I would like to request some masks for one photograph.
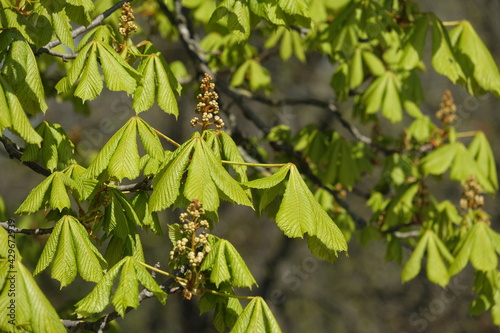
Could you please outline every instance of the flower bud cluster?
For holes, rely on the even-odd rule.
[[[440,104],[440,110],[437,111],[436,116],[442,122],[445,127],[451,124],[456,118],[456,107],[450,90],[445,90],[443,94],[442,101]]]
[[[205,257],[211,250],[207,238],[208,236],[206,231],[210,226],[208,221],[202,218],[205,212],[198,200],[193,200],[185,212],[181,213],[179,217],[182,224],[180,231],[184,237],[176,241],[176,243],[172,251],[170,251],[170,260],[182,260],[187,259],[190,267],[193,268],[199,267]]]
[[[204,129],[208,126],[213,124],[217,129],[221,129],[225,124],[221,117],[218,114],[220,110],[217,100],[219,96],[214,90],[216,85],[212,82],[213,78],[209,75],[205,74],[200,87],[202,93],[198,94],[197,98],[199,101],[196,107],[195,111],[199,116],[191,119],[190,123],[193,127],[197,125],[201,125]]]
[[[477,182],[474,176],[471,175],[463,185],[462,197],[460,200],[460,204],[461,208],[466,209],[476,209],[481,208],[484,204],[484,198],[482,194],[482,188]]]
[[[139,29],[138,28],[134,22],[135,18],[132,7],[131,8],[130,3],[126,2],[125,2],[122,7],[122,12],[121,12],[119,28],[119,33],[126,38],[128,38],[132,33],[137,31]]]

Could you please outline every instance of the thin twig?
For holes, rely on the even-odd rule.
[[[14,220],[10,219],[9,221],[5,222],[0,222],[0,226],[2,227],[10,233],[20,233],[28,235],[43,235],[52,233],[53,229],[54,228],[45,228],[29,229],[25,229],[19,228],[14,226],[15,224]]]
[[[101,24],[103,20],[110,16],[114,12],[122,7],[124,3],[132,2],[134,0],[122,0],[117,3],[99,15],[92,21],[90,25],[86,26],[81,26],[73,30],[71,34],[72,38],[74,39],[80,35],[89,31]],[[52,51],[51,49],[61,44],[61,41],[59,39],[55,39],[39,49],[35,53],[36,56],[42,53],[46,53],[66,59],[76,58],[77,53],[68,54]]]
[[[21,148],[9,138],[4,135],[0,137],[0,141],[3,145],[8,154],[11,159],[16,159],[20,161],[34,171],[46,177],[51,176],[51,171],[38,164],[34,162],[28,161],[23,161],[21,160],[23,153]]]
[[[150,183],[150,178],[146,178],[140,182],[132,184],[122,185],[117,185],[116,188],[122,192],[132,192],[142,190],[148,190],[146,191],[152,190],[152,186]]]

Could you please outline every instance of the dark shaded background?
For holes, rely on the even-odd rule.
[[[310,254],[303,240],[286,240],[273,222],[256,216],[249,209],[225,205],[220,213],[221,221],[213,233],[231,241],[243,256],[261,287],[249,291],[241,289],[241,293],[262,294],[274,312],[284,332],[396,332],[400,333],[497,332],[488,313],[477,317],[470,317],[468,307],[473,297],[470,287],[473,279],[470,269],[451,279],[448,290],[429,283],[423,275],[405,284],[400,283],[401,266],[384,260],[385,244],[374,242],[362,248],[355,235],[350,243],[349,257],[342,256],[332,264],[317,260]],[[46,119],[63,125],[73,138],[80,142],[80,152],[90,158],[93,150],[102,147],[108,138],[134,114],[127,95],[107,92],[90,104],[93,114],[89,117],[72,112],[72,104],[50,101]],[[481,130],[486,133],[496,156],[500,156],[500,121],[497,107],[498,99],[489,94],[479,99],[472,98],[461,87],[455,87],[446,79],[437,75],[429,65],[428,71],[422,74],[426,99],[421,109],[432,116],[438,108],[443,91],[451,88],[459,113],[459,130]],[[155,300],[146,300],[139,308],[126,315],[125,320],[118,320],[120,332],[215,332],[210,323],[210,314],[200,315],[195,301],[189,302],[176,295],[170,295],[165,307]],[[326,58],[311,54],[306,65],[292,59],[285,63],[272,60],[265,64],[271,70],[276,97],[312,97],[324,100],[335,98],[329,84],[333,69]],[[500,65],[500,2],[493,0],[474,0],[430,1],[418,1],[423,11],[434,11],[443,20],[469,19],[493,54],[496,61]],[[0,148],[0,192],[11,215],[32,188],[44,178],[8,159],[4,150]],[[194,93],[186,91],[179,103],[181,114],[178,122],[156,108],[140,115],[164,133],[179,141],[188,137],[192,131],[188,123],[194,108]],[[322,124],[326,116],[322,110],[305,107],[272,108],[254,104],[270,126],[283,123],[295,130],[309,123]],[[44,271],[37,280],[57,309],[66,309],[69,317],[73,305],[94,285],[79,279],[60,292],[58,282],[50,279],[48,271]],[[158,237],[151,234],[144,234],[143,242],[147,260],[151,264],[159,261],[165,268],[170,248],[166,236]],[[47,236],[31,237],[19,235],[18,246],[28,267],[33,270],[37,262],[30,262],[29,257],[39,252]],[[182,46],[157,39],[155,43],[170,61],[186,59]],[[222,100],[223,106],[234,116],[237,126],[245,136],[261,134],[236,111]],[[451,183],[445,186],[436,184],[437,198],[458,199],[460,187]],[[499,210],[496,197],[487,197],[487,208],[492,216],[493,229],[500,230],[498,223]],[[30,217],[16,217],[20,227],[47,226],[43,222]],[[369,210],[355,197],[349,197],[358,213],[369,218]],[[161,215],[162,226],[176,219],[176,213]],[[350,113],[349,104],[339,105],[341,112]],[[370,190],[370,179],[359,186],[366,191]]]

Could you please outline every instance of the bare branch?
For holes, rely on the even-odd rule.
[[[10,139],[4,135],[0,139],[5,149],[9,155],[11,159],[15,158],[34,171],[46,177],[51,176],[51,171],[38,164],[34,162],[26,161],[21,161],[21,158],[23,154],[22,149],[15,143]]]
[[[396,231],[394,232],[394,236],[399,239],[404,239],[408,238],[417,237],[420,235],[421,231],[422,230],[413,230],[405,232]]]
[[[151,178],[146,178],[140,182],[132,184],[122,185],[118,185],[117,187],[120,191],[125,192],[132,192],[142,190],[152,190],[152,186],[150,183]]]
[[[9,221],[4,222],[0,222],[0,226],[2,227],[10,233],[20,233],[28,235],[41,235],[48,234],[52,233],[53,229],[54,228],[46,228],[28,229],[24,229],[16,227],[15,226],[15,221],[12,219],[7,220]]]

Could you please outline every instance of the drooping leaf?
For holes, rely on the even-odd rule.
[[[457,59],[467,78],[467,87],[470,93],[475,94],[481,94],[485,91],[492,91],[496,96],[500,96],[500,74],[497,66],[491,54],[478,35],[470,23],[463,19],[455,28],[450,31],[450,38],[454,47],[455,52]]]
[[[213,309],[214,311],[214,315],[213,324],[219,332],[224,332],[228,329],[232,328],[237,320],[243,309],[239,300],[231,297],[222,297],[208,293],[204,293],[200,299],[200,312],[203,313]],[[222,287],[220,292],[223,292],[229,295],[234,294],[234,291]]]
[[[114,279],[120,275],[118,286],[112,298],[112,302],[117,312],[123,317],[128,306],[129,307],[138,308],[138,288],[139,282],[146,288],[155,294],[159,301],[164,304],[166,299],[166,294],[158,285],[144,266],[143,266],[132,257],[129,256],[124,258],[110,269],[103,277],[95,287],[91,293],[77,303],[75,312],[82,316],[88,316],[93,313],[100,313],[109,303]]]
[[[233,286],[242,287],[251,287],[256,282],[245,263],[237,251],[229,241],[216,238],[215,236],[211,236],[213,244],[211,250],[202,262],[201,271],[210,271],[210,281],[214,283],[218,286],[224,282],[230,282]]]
[[[151,212],[149,208],[149,194],[145,191],[138,191],[131,199],[131,203],[136,213],[139,220],[144,227],[148,227],[157,235],[162,235],[162,231],[160,223],[158,216],[156,212]]]
[[[53,209],[57,209],[60,211],[65,208],[69,208],[71,205],[70,199],[67,192],[68,191],[67,187],[73,191],[80,193],[84,191],[80,184],[75,181],[62,172],[57,171],[53,173],[45,179],[38,185],[32,189],[25,200],[17,210],[15,214],[26,214],[33,213],[48,206]]]
[[[500,253],[500,235],[494,231],[485,222],[481,221],[474,224],[472,228],[462,237],[464,237],[458,249],[456,256],[449,269],[450,275],[454,275],[460,272],[466,265],[469,260],[477,270],[486,271],[496,269],[498,262],[498,253]]]
[[[439,74],[447,76],[453,83],[457,83],[459,80],[464,79],[464,74],[456,58],[453,47],[451,43],[449,35],[442,23],[436,16],[432,15],[430,17],[432,24],[432,64],[434,68]]]
[[[404,41],[401,59],[401,65],[405,70],[410,70],[416,67],[419,63],[421,61],[425,45],[425,41],[429,23],[428,15],[422,15],[412,24],[411,31],[409,32],[405,42]]]
[[[67,136],[63,128],[58,124],[54,124],[43,120],[35,129],[39,135],[43,138],[41,148],[35,144],[26,144],[22,157],[22,161],[34,161],[41,159],[49,170],[53,171],[58,167],[59,163],[66,164],[75,163],[73,156],[74,146]]]
[[[329,249],[335,252],[347,250],[347,243],[344,236],[338,227],[331,219],[315,199],[294,164],[290,164],[290,169],[288,183],[278,212],[276,216],[276,222],[278,226],[288,237],[298,237],[302,238],[305,233],[311,236],[315,236]]]
[[[30,46],[25,40],[18,39],[10,43],[8,52],[2,67],[2,73],[9,78],[9,83],[26,112],[33,114],[46,111],[48,107],[45,100],[45,94],[40,75],[40,70],[38,67],[36,59]]]
[[[498,180],[494,156],[489,143],[484,133],[482,132],[478,132],[470,144],[468,148],[469,151],[477,163],[478,168],[481,173],[484,177],[485,181],[481,182],[481,184],[486,192],[492,193],[498,189]]]
[[[135,91],[140,74],[118,55],[116,51],[109,45],[99,40],[92,40],[83,47],[79,52],[71,67],[64,78],[57,83],[56,88],[59,93],[67,92],[76,82],[79,78],[80,80],[75,91],[75,95],[79,97],[84,101],[96,98],[102,90],[103,86],[102,79],[99,73],[97,65],[97,59],[99,56],[102,72],[108,89],[115,91],[123,90],[129,94],[131,94]]]
[[[46,244],[33,274],[35,275],[41,272],[52,262],[53,264],[51,277],[61,282],[61,288],[71,283],[75,278],[77,273],[81,275],[84,280],[98,282],[103,274],[103,269],[106,263],[102,256],[89,239],[89,235],[82,224],[75,217],[66,215],[57,222]]]
[[[143,75],[134,95],[133,106],[137,113],[147,110],[152,106],[156,97],[159,107],[168,114],[172,114],[178,117],[178,106],[175,98],[175,94],[180,95],[181,87],[171,70],[169,65],[159,51],[149,42],[145,47],[144,54],[146,55],[142,59],[138,69],[139,73]]]
[[[434,232],[427,229],[419,241],[410,258],[405,265],[402,272],[402,278],[403,282],[411,280],[420,272],[421,266],[421,262],[425,253],[427,253],[427,275],[430,281],[443,286],[447,285],[450,277],[443,261],[443,257],[450,263],[453,259],[452,255],[449,252],[446,247]]]
[[[26,141],[27,143],[38,144],[43,140],[36,132],[31,125],[24,111],[20,102],[12,88],[2,73],[0,76],[0,133],[6,128],[8,128],[14,133],[18,135]]]
[[[116,177],[120,182],[123,178],[134,179],[140,174],[140,159],[137,142],[137,136],[139,136],[146,151],[152,157],[162,160],[164,155],[162,146],[152,127],[143,120],[137,116],[134,116],[121,128],[112,136],[102,149],[88,168],[86,174],[88,178],[97,177],[106,169],[109,177]]]
[[[261,297],[255,297],[245,308],[241,314],[230,332],[233,333],[257,332],[268,333],[281,333],[281,330],[271,311],[265,302]]]
[[[15,272],[15,297],[13,297],[11,288],[2,288],[0,295],[0,306],[5,309],[4,315],[0,317],[0,330],[3,332],[19,332],[24,331],[28,328],[34,332],[46,332],[63,333],[67,331],[63,325],[57,313],[42,291],[38,286],[31,274],[21,261],[21,256],[15,247],[15,259],[11,261],[12,257],[8,255],[10,248],[9,235],[5,229],[0,228],[0,285],[4,286],[8,282],[11,275]],[[14,317],[9,316],[9,306],[12,307],[12,300],[15,300],[15,313]],[[29,322],[29,326],[25,325]]]

